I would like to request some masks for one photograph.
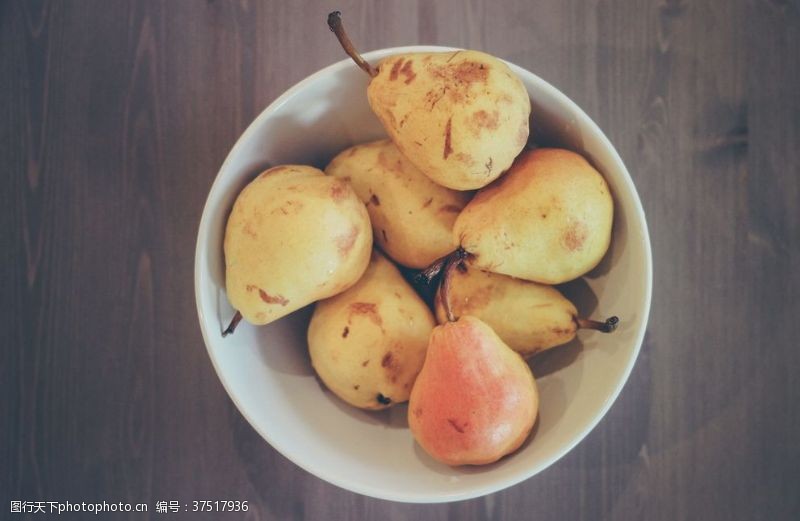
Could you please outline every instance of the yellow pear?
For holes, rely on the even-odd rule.
[[[372,243],[372,233],[366,209],[347,182],[327,176],[316,168],[298,165],[285,165],[268,169],[247,185],[237,197],[227,223],[224,241],[227,295],[231,305],[239,312],[226,333],[231,332],[241,316],[254,325],[266,324],[317,300],[335,295],[355,284],[366,268],[369,261]]]
[[[372,223],[374,240],[387,255],[398,263],[410,268],[422,268],[451,251],[457,246],[453,241],[452,227],[457,215],[469,201],[470,194],[448,189],[433,182],[404,157],[390,140],[382,140],[348,148],[333,159],[325,170],[326,174],[349,181],[357,194],[365,203]]]
[[[579,154],[563,149],[544,148],[522,153],[507,174],[491,185],[479,191],[457,218],[453,230],[455,239],[472,257],[472,265],[483,270],[547,284],[556,284],[572,280],[588,272],[600,262],[610,244],[613,216],[613,203],[609,188],[603,176]]]
[[[526,144],[529,134],[530,99],[522,82],[502,60],[481,52],[466,50],[447,52],[413,53],[391,56],[383,60],[374,69],[357,53],[344,32],[339,12],[329,14],[328,23],[341,42],[345,50],[371,77],[367,92],[370,105],[389,135],[403,154],[426,175],[439,185],[458,190],[471,190],[483,187],[505,172]]]
[[[609,332],[614,329],[617,319],[613,317],[604,323],[578,318],[577,308],[554,287],[472,268],[453,271],[449,284],[450,305],[455,316],[471,315],[485,321],[511,349],[526,357],[571,341],[579,328],[589,328]],[[435,298],[436,318],[443,325],[447,320],[440,289]]]
[[[394,265],[376,251],[366,271],[358,283],[343,293],[317,303],[308,330],[308,345],[312,365],[325,385],[341,399],[354,406],[366,409],[382,409],[407,400],[416,377],[422,367],[430,333],[436,324],[432,314],[427,306],[407,283]]]

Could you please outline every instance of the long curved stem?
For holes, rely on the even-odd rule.
[[[346,53],[352,58],[355,63],[371,77],[375,77],[378,73],[378,70],[370,65],[358,52],[355,48],[345,30],[342,22],[340,10],[329,13],[327,22],[330,29],[335,35]]]
[[[463,248],[459,247],[456,251],[447,256],[443,272],[441,284],[440,295],[441,301],[447,318],[449,322],[454,322],[458,319],[454,315],[450,304],[449,291],[452,271],[462,264],[469,254]]]
[[[227,335],[232,334],[241,320],[242,316],[240,312],[236,310],[236,312],[227,328],[222,332],[222,337],[226,337]]]
[[[613,316],[602,322],[589,319],[575,318],[575,322],[577,323],[579,329],[590,329],[599,331],[605,333],[611,333],[617,328],[619,321],[618,316]]]

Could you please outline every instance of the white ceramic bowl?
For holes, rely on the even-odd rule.
[[[415,443],[407,427],[405,404],[377,413],[352,409],[325,390],[314,376],[307,356],[306,325],[311,312],[308,308],[268,326],[254,327],[243,322],[232,336],[222,339],[221,332],[233,314],[225,294],[222,240],[227,216],[240,189],[266,166],[297,162],[323,167],[330,158],[348,146],[386,135],[368,105],[365,92],[368,77],[347,59],[315,73],[288,90],[259,115],[234,146],[213,183],[201,218],[196,249],[195,274],[196,302],[203,336],[216,372],[236,406],[261,436],[283,455],[312,474],[348,490],[375,497],[406,502],[443,502],[476,497],[509,487],[540,472],[572,449],[603,417],[623,387],[640,350],[649,311],[651,291],[651,252],[644,213],[629,174],[610,142],[583,111],[559,91],[529,71],[510,65],[526,86],[532,101],[532,138],[535,142],[562,146],[582,153],[604,174],[612,190],[616,206],[612,248],[601,265],[581,282],[569,284],[565,291],[577,301],[580,310],[597,318],[618,315],[622,324],[613,335],[581,331],[579,339],[546,355],[534,364],[541,397],[540,417],[534,436],[516,454],[488,467],[461,469],[444,466],[431,459]],[[378,50],[364,56],[373,63],[386,56],[403,52],[446,51],[450,48],[420,46]]]

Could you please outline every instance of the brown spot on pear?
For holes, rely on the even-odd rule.
[[[286,306],[289,302],[286,298],[281,295],[271,295],[259,288],[258,291],[260,299],[264,302],[268,304],[278,304],[282,306]]]
[[[487,185],[508,169],[525,144],[519,142],[520,127],[524,126],[526,141],[530,109],[530,100],[523,84],[500,59],[473,50],[460,52],[407,54],[386,58],[369,84],[367,92],[370,105],[392,139],[402,151],[415,150],[407,159],[439,185],[458,190],[474,190]],[[484,165],[493,157],[494,167],[489,171],[482,169],[466,169],[453,157],[468,157],[473,165]]]
[[[461,62],[455,69],[454,76],[458,81],[466,83],[481,82],[486,82],[489,74],[489,66],[487,63],[479,62]]]
[[[349,404],[366,409],[379,409],[406,401],[424,360],[428,337],[435,324],[435,319],[426,305],[408,284],[395,266],[376,250],[366,271],[357,284],[340,294],[317,303],[308,328],[308,345],[312,365],[326,387]],[[375,400],[378,393],[391,401],[384,403]],[[353,389],[353,383],[358,383],[359,389]],[[400,294],[402,298],[395,298],[395,293]]]
[[[403,66],[399,72],[404,75],[406,79],[405,79],[404,83],[407,85],[414,81],[417,75],[413,72],[412,65],[413,61],[410,59],[405,62]]]
[[[330,195],[333,200],[337,203],[343,200],[347,195],[348,190],[345,184],[337,182],[331,186]]]
[[[447,421],[451,426],[451,427],[459,433],[463,434],[465,430],[465,426],[459,425],[458,421],[456,419],[452,418],[448,418]]]
[[[435,328],[431,335],[426,361],[411,392],[408,419],[410,429],[415,439],[426,452],[436,460],[452,466],[487,464],[515,451],[530,434],[538,412],[538,393],[531,370],[521,357],[507,346],[488,325],[474,317],[468,315]]]
[[[453,237],[475,257],[473,263],[478,268],[544,284],[559,284],[577,278],[594,268],[604,256],[610,243],[613,219],[613,201],[603,176],[581,155],[562,149],[540,148],[523,152],[504,176],[497,182],[479,191],[458,216],[453,227]]]
[[[495,110],[488,112],[485,110],[480,110],[473,113],[472,119],[473,123],[472,130],[478,136],[483,129],[492,130],[497,129],[499,125],[499,112]]]
[[[316,168],[299,165],[283,165],[268,170],[245,186],[235,201],[226,225],[224,243],[226,291],[230,303],[248,321],[254,324],[266,324],[315,301],[328,297],[355,284],[367,267],[372,245],[369,216],[361,201],[346,183],[326,176]],[[341,257],[338,246],[342,245],[342,237],[349,237],[355,230],[357,236],[350,246],[348,255]],[[323,260],[314,264],[304,264],[305,258]],[[336,202],[330,195],[336,192]]]
[[[374,323],[377,325],[382,325],[382,320],[377,310],[377,305],[373,303],[361,302],[355,302],[350,305],[350,316],[357,315],[363,315],[369,318]]]
[[[565,247],[571,251],[579,250],[583,245],[587,236],[587,228],[582,222],[572,222],[566,230],[563,236],[563,243]]]
[[[394,61],[390,72],[389,79],[391,81],[397,80],[400,69],[404,61],[402,57],[399,59]]]
[[[452,227],[456,216],[469,200],[472,194],[449,189],[436,184],[412,164],[390,139],[355,146],[342,152],[334,158],[326,168],[326,175],[339,179],[350,177],[350,184],[364,203],[372,224],[374,237],[377,243],[388,256],[401,265],[412,268],[423,268],[454,249]],[[447,211],[438,211],[445,206]]]
[[[342,257],[346,257],[350,252],[355,244],[359,234],[359,231],[357,227],[353,227],[350,231],[343,235],[338,236],[335,240],[339,253]]]
[[[443,158],[446,160],[453,151],[452,144],[452,118],[447,120],[447,121],[444,133],[444,143]]]

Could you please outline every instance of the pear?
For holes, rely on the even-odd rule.
[[[602,175],[579,154],[564,149],[542,148],[522,153],[507,174],[495,183],[479,191],[457,218],[453,228],[454,237],[464,250],[472,254],[472,264],[480,269],[546,284],[558,284],[577,278],[594,268],[604,256],[610,244],[613,216],[613,203],[608,185]]]
[[[410,268],[423,268],[455,248],[452,231],[453,224],[458,214],[469,201],[470,194],[445,188],[431,181],[403,156],[391,140],[382,140],[348,148],[335,157],[325,169],[326,174],[349,181],[357,194],[366,205],[373,228],[374,241],[393,261]]]
[[[454,315],[473,315],[489,325],[509,347],[524,357],[567,343],[575,337],[578,330],[582,328],[611,332],[616,326],[618,319],[614,316],[603,322],[578,318],[577,308],[554,287],[488,272],[473,268],[455,270],[451,276],[449,291],[450,304]],[[440,289],[435,298],[436,317],[440,324],[445,324],[447,320]]]
[[[285,165],[268,169],[247,185],[239,194],[227,222],[224,240],[227,294],[231,305],[239,311],[224,335],[232,332],[241,317],[256,325],[267,324],[317,300],[332,296],[345,290],[356,283],[368,265],[372,244],[372,233],[366,209],[347,182],[326,176],[316,168],[298,165]]]
[[[456,321],[437,326],[431,335],[425,362],[411,393],[408,411],[408,423],[413,436],[423,449],[436,460],[449,465],[477,465],[491,463],[519,448],[531,432],[538,412],[538,391],[530,368],[520,356],[503,342],[488,325],[476,317],[462,316]]]
[[[376,251],[366,271],[358,283],[345,292],[317,303],[308,330],[308,345],[312,365],[325,385],[345,402],[363,409],[382,409],[398,403],[407,401],[413,384],[423,364],[429,336],[436,324],[431,311],[408,284],[394,265]]]
[[[367,94],[370,105],[389,135],[403,154],[425,174],[438,184],[456,190],[473,190],[485,186],[505,172],[526,144],[529,134],[530,99],[523,84],[504,62],[488,54],[469,50],[394,55],[385,59],[374,69],[354,49],[342,26],[340,12],[329,14],[328,23],[347,53],[371,76]]]
[[[448,321],[436,327],[431,334],[425,361],[411,393],[408,411],[409,426],[415,439],[426,452],[435,459],[449,465],[475,465],[491,463],[516,450],[529,435],[537,417],[539,399],[535,381],[529,367],[520,355],[510,348],[485,322],[471,315],[455,317],[449,305],[449,277],[455,262],[450,261],[442,280],[442,297]]]

